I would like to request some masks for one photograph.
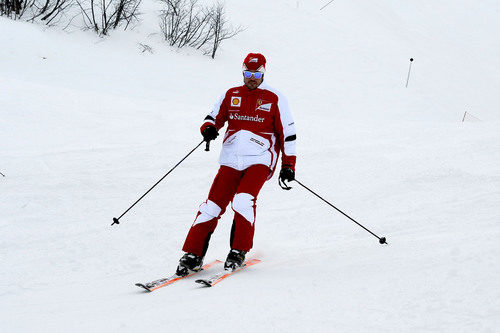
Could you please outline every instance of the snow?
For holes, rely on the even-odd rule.
[[[500,326],[499,249],[500,223],[500,141],[498,101],[500,43],[498,39],[500,6],[496,1],[336,1],[319,12],[325,1],[226,2],[232,23],[245,25],[246,31],[223,44],[215,61],[191,49],[175,50],[162,43],[154,13],[158,4],[145,2],[146,20],[134,30],[115,33],[103,40],[86,31],[64,32],[0,17],[0,173],[0,263],[0,325],[2,332],[65,331],[82,332],[231,331],[300,331],[309,330],[349,332],[496,332]],[[281,191],[276,176],[265,185],[259,197],[254,248],[249,256],[264,260],[206,290],[188,279],[146,295],[135,284],[171,275],[181,254],[181,246],[200,203],[204,201],[217,168],[220,139],[213,143],[209,153],[199,148],[121,220],[122,224],[111,227],[112,217],[119,215],[201,141],[198,125],[224,90],[241,82],[240,63],[248,51],[260,51],[269,59],[266,80],[288,96],[298,131],[297,179],[390,243],[386,246],[295,183],[291,191]],[[226,258],[232,214],[227,211],[214,235],[205,261]],[[153,54],[141,52],[138,42],[152,46]],[[409,84],[405,89],[410,56],[414,58]],[[477,119],[468,117],[462,122],[465,110]]]

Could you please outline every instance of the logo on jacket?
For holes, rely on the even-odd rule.
[[[262,142],[252,137],[251,139],[250,137],[250,141],[254,142],[261,146],[262,146],[266,145]]]
[[[229,114],[229,117],[232,121],[232,119],[246,121],[258,122],[260,123],[264,122],[265,118],[262,118],[258,116],[253,117],[247,116],[242,116],[238,114],[231,114],[233,113]]]
[[[270,112],[272,104],[273,103],[269,103],[263,104],[263,102],[262,100],[258,100],[258,106],[256,110],[262,110],[260,111]]]
[[[235,96],[231,97],[231,106],[234,107],[240,107],[241,105],[241,97],[238,97]]]

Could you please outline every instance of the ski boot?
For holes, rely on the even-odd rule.
[[[190,274],[191,273],[200,271],[203,263],[203,257],[201,257],[191,253],[185,253],[181,258],[179,261],[179,264],[176,270],[176,274],[179,276],[186,276]]]
[[[227,257],[224,265],[224,269],[233,271],[242,266],[244,262],[246,253],[245,251],[241,251],[236,249],[231,249]]]

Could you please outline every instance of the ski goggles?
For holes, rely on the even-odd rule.
[[[264,73],[257,71],[258,72],[253,72],[247,70],[243,71],[244,78],[251,78],[252,76],[253,75],[255,79],[261,79],[263,77]]]

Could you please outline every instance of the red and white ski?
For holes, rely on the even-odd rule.
[[[189,277],[209,268],[215,265],[215,264],[222,263],[220,260],[216,260],[204,265],[200,271],[189,274],[185,276],[180,276],[176,274],[166,278],[163,278],[146,283],[136,283],[135,285],[139,287],[143,288],[147,291],[151,292],[162,287],[166,286],[185,278]]]
[[[261,262],[261,260],[257,259],[250,259],[244,263],[244,265],[232,271],[228,270],[224,270],[206,279],[199,279],[194,282],[199,283],[207,287],[211,287],[233,274],[247,267],[257,264]]]

